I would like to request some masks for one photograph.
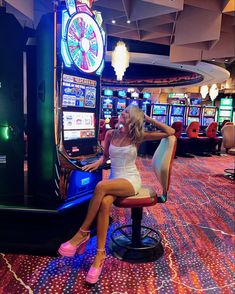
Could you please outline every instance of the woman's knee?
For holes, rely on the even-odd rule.
[[[110,211],[110,209],[112,205],[116,198],[116,197],[109,195],[111,196],[105,196],[102,200],[100,208],[101,211]]]
[[[105,193],[106,183],[106,181],[104,180],[101,181],[97,183],[99,184],[96,185],[95,192],[98,193],[98,192]]]

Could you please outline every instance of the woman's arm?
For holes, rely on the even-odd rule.
[[[108,130],[106,133],[104,143],[104,148],[103,155],[96,161],[94,163],[83,166],[82,169],[84,171],[92,171],[96,170],[99,166],[103,165],[109,158],[109,147],[112,136],[112,134],[113,130]]]
[[[144,140],[158,140],[169,136],[174,135],[175,131],[174,129],[169,126],[158,121],[152,118],[145,114],[145,121],[151,124],[159,129],[161,131],[145,132],[144,135]]]

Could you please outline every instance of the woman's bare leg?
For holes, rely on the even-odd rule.
[[[109,180],[106,180],[100,181],[97,185],[92,198],[91,199],[88,209],[87,215],[81,227],[85,231],[89,230],[90,226],[94,220],[99,210],[101,203],[103,199],[106,195],[114,195],[118,197],[125,197],[130,196],[135,194],[134,188],[133,187],[129,181],[125,179],[113,179]],[[75,245],[79,244],[81,240],[83,240],[87,233],[83,233],[79,230],[70,241],[71,244]]]
[[[106,195],[103,199],[98,212],[97,217],[97,248],[100,249],[105,249],[105,245],[106,241],[107,233],[109,222],[110,210],[113,203],[117,197],[110,195]],[[93,263],[93,266],[98,268],[99,267],[101,262],[105,257],[105,251],[97,251],[96,256]]]

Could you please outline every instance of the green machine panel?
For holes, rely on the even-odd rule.
[[[24,149],[23,130],[24,126],[23,107],[23,47],[24,39],[23,30],[21,26],[13,15],[7,13],[3,7],[0,7],[0,90],[0,201],[2,196],[19,196],[24,194]]]

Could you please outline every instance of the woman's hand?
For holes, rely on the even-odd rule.
[[[90,164],[88,164],[82,167],[83,172],[84,171],[88,171],[91,172],[96,170],[98,169],[100,165],[100,161],[98,159],[97,161]]]
[[[147,122],[151,122],[152,121],[152,117],[151,119],[147,114],[144,114],[144,120]]]

